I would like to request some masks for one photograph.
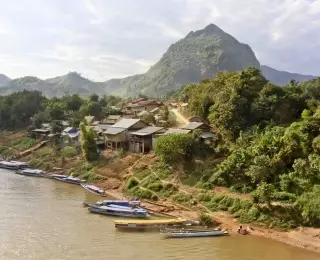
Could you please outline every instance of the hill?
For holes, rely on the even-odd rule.
[[[104,94],[103,85],[100,83],[96,83],[84,78],[79,74],[75,72],[71,72],[66,75],[45,80],[40,79],[36,77],[29,76],[16,79],[10,81],[3,85],[0,89],[0,94],[5,95],[25,90],[34,90],[41,91],[45,96],[49,97],[58,96],[62,96],[66,94],[72,94],[76,93],[82,96],[87,96],[93,93],[100,95]]]
[[[199,82],[201,79],[214,77],[217,71],[225,70],[234,71],[241,70],[249,66],[259,68],[260,64],[251,48],[247,45],[241,43],[215,25],[211,24],[202,30],[194,32],[190,32],[186,37],[171,45],[168,50],[157,63],[144,74],[121,79],[106,81],[107,88],[112,85],[112,90],[109,88],[114,94],[125,96],[131,96],[140,93],[148,95],[161,95],[167,92],[178,89],[185,84],[193,82]]]
[[[5,84],[11,80],[10,78],[3,74],[0,74],[0,85]]]
[[[315,76],[309,75],[305,75],[283,71],[279,71],[268,66],[262,65],[261,68],[261,70],[264,76],[270,81],[275,84],[282,86],[287,85],[292,79],[297,81],[300,82],[308,81],[316,78]]]

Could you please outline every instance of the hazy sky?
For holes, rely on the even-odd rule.
[[[249,44],[262,64],[266,64],[279,69],[308,74],[320,75],[320,0],[0,0],[0,72],[12,78],[28,75],[46,78],[64,74],[75,70],[92,79],[98,81],[145,72],[150,66],[156,62],[171,44],[183,37],[189,32],[203,28],[210,23],[214,23],[240,41]]]

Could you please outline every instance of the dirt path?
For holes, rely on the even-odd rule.
[[[189,123],[189,121],[180,113],[178,109],[172,109],[171,112],[174,113],[177,119],[177,122],[181,125],[185,125]]]

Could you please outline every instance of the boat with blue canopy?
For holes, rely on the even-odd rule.
[[[140,201],[136,201],[120,200],[102,200],[104,201],[90,202],[83,202],[84,207],[85,206],[94,207],[115,205],[127,207],[132,208],[139,207],[140,205]]]
[[[146,210],[142,209],[138,209],[122,208],[118,208],[106,206],[102,206],[100,207],[89,207],[88,210],[93,213],[96,213],[106,215],[123,217],[138,218],[145,218],[149,217],[148,213]]]

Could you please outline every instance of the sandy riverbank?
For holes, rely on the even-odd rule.
[[[250,226],[251,230],[250,235],[258,236],[278,241],[293,246],[320,253],[320,228],[299,228],[285,232],[272,229],[264,228],[254,224],[243,224],[244,227]],[[143,200],[143,205],[147,208],[156,212],[163,213],[173,216],[178,217],[194,220],[198,220],[198,213],[194,211],[188,209],[183,206],[178,205],[167,201],[161,201],[157,202],[158,205]],[[220,227],[228,230],[230,234],[238,235],[237,232],[238,226],[242,224],[238,222],[238,220],[234,218],[229,214],[225,212],[216,212],[211,215],[215,218],[214,219],[221,223]],[[122,199],[127,198],[121,191],[117,190],[108,190],[107,193],[111,196],[115,198]]]

